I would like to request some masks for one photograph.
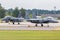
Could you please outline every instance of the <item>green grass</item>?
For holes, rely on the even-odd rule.
[[[60,31],[26,31],[22,30],[24,31],[21,30],[19,31],[0,31],[0,40],[60,40]]]

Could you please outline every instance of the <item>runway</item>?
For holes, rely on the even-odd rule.
[[[60,23],[49,23],[49,27],[48,28],[48,24],[44,24],[44,27],[41,27],[41,24],[38,24],[38,26],[36,28],[34,23],[26,22],[21,22],[19,26],[16,22],[14,25],[12,23],[8,24],[10,23],[0,23],[0,30],[60,30]],[[28,27],[29,26],[31,27]]]

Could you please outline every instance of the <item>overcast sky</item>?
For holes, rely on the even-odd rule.
[[[4,8],[8,9],[11,8],[19,7],[20,8],[31,9],[35,9],[33,8],[40,9],[44,9],[47,10],[45,9],[49,10],[53,10],[55,5],[56,7],[56,9],[60,10],[60,0],[0,0],[0,2]]]

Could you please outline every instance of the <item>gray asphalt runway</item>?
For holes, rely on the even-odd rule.
[[[10,24],[6,23],[0,23],[0,30],[58,30],[59,29],[60,31],[60,23],[49,23],[49,27],[48,28],[48,24],[44,24],[44,28],[43,26],[42,28],[40,24],[38,24],[38,28],[37,26],[36,28],[34,23],[26,22],[21,22],[19,26],[16,22],[14,25],[11,23]],[[30,27],[28,27],[29,24]]]

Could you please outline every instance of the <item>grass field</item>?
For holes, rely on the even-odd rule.
[[[26,31],[22,30],[24,31],[21,30],[19,31],[0,31],[0,40],[60,40],[60,31]]]

